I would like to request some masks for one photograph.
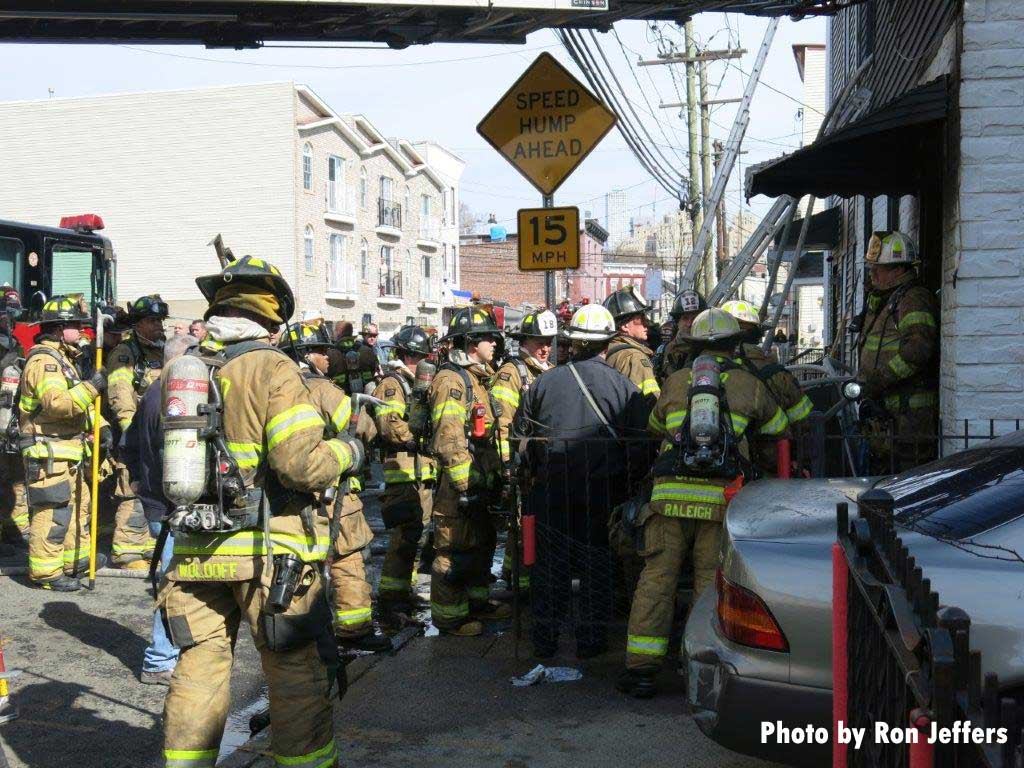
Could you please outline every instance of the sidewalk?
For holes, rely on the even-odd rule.
[[[770,768],[771,764],[725,751],[702,735],[685,711],[684,679],[669,669],[661,677],[663,694],[648,702],[620,696],[612,687],[622,662],[621,654],[612,654],[584,663],[570,657],[551,661],[551,665],[577,666],[584,674],[582,681],[513,688],[509,679],[532,668],[525,643],[521,649],[522,661],[514,662],[511,631],[501,635],[476,638],[416,637],[395,656],[357,660],[352,667],[354,682],[334,714],[341,764],[348,768],[413,765],[417,768],[563,768],[569,764],[589,768],[621,768],[632,764],[649,768]],[[225,761],[224,768],[271,768],[266,731]]]

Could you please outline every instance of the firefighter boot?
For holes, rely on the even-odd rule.
[[[43,589],[61,592],[72,592],[80,590],[82,586],[78,578],[68,576],[63,574],[56,578],[45,581],[41,581],[35,582],[36,586]]]
[[[657,669],[624,669],[616,682],[615,687],[619,691],[639,699],[651,699],[657,692],[655,681]]]
[[[474,606],[471,610],[470,614],[471,618],[480,621],[486,621],[503,620],[511,618],[512,614],[512,609],[508,604],[492,600],[489,600],[478,607]]]
[[[391,638],[382,632],[375,622],[367,633],[357,636],[337,636],[338,646],[343,650],[353,650],[366,651],[374,653],[384,653],[393,650]]]
[[[472,620],[467,620],[453,629],[439,629],[444,634],[459,637],[475,637],[481,635],[483,631],[483,626],[480,621]]]

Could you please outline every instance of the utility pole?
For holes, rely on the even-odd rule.
[[[704,216],[714,215],[714,211],[707,210],[710,198],[710,189],[712,181],[712,168],[710,126],[710,105],[708,104],[707,61],[698,61],[700,104],[702,191],[701,198]],[[709,237],[706,242],[704,259],[705,271],[705,290],[709,289],[718,283],[717,260],[711,258],[711,241]]]
[[[685,22],[684,29],[686,52],[686,93],[689,148],[689,199],[691,226],[691,237],[702,228],[703,221],[703,203],[701,198],[698,127],[697,78],[695,58],[697,54],[693,31],[692,19]],[[715,283],[709,283],[708,289]]]
[[[717,241],[716,260],[719,266],[720,272],[724,267],[727,258],[726,209],[726,202],[724,196],[717,210]],[[724,150],[723,144],[718,140],[713,141],[714,161],[714,165],[716,173],[720,164]]]

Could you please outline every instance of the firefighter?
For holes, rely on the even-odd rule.
[[[648,315],[651,308],[633,285],[612,293],[602,303],[611,313],[616,322],[617,333],[608,346],[606,361],[632,381],[646,398],[653,404],[660,392],[652,362],[653,351],[646,346]]]
[[[732,300],[722,305],[722,309],[737,319],[744,337],[737,349],[736,363],[755,375],[766,385],[776,402],[785,411],[793,436],[799,436],[806,420],[813,410],[813,404],[801,388],[796,378],[773,356],[765,355],[759,342],[764,334],[757,311],[748,301]],[[763,474],[773,476],[778,472],[773,440],[766,443],[755,438],[755,461]]]
[[[349,366],[347,358],[347,352],[355,350],[356,344],[352,322],[343,320],[334,325],[335,342],[329,353],[330,366],[328,375],[334,383],[343,389],[347,394],[351,394],[349,383]]]
[[[862,383],[864,400],[861,406],[862,427],[868,438],[872,474],[885,474],[900,471],[926,462],[935,457],[938,398],[936,363],[938,329],[932,295],[921,283],[914,269],[919,260],[915,243],[907,234],[895,231],[873,233],[865,258],[869,271],[871,286],[860,323],[858,380]]]
[[[492,313],[472,306],[461,310],[451,318],[446,337],[452,343],[447,362],[438,372],[429,390],[433,435],[430,448],[443,470],[434,502],[433,516],[435,555],[431,570],[431,612],[434,625],[443,632],[461,636],[476,636],[482,632],[481,620],[508,618],[510,607],[489,600],[490,568],[496,541],[496,530],[488,512],[488,504],[500,493],[501,475],[500,457],[494,439],[494,416],[487,387],[492,371],[490,364],[501,352],[505,341]]]
[[[130,333],[111,353],[107,367],[109,386],[108,406],[112,422],[122,434],[131,423],[141,397],[150,383],[158,378],[163,365],[164,321],[169,315],[168,306],[158,294],[141,297],[131,304],[127,319],[132,328]],[[116,485],[114,496],[116,504],[115,525],[112,546],[112,563],[126,570],[147,570],[156,543],[150,534],[141,502],[131,490],[129,474],[124,463],[119,460],[115,464]]]
[[[654,484],[650,503],[643,507],[637,521],[643,530],[643,545],[639,551],[644,563],[631,608],[628,627],[626,669],[617,684],[619,690],[643,698],[655,695],[654,678],[667,651],[673,619],[677,584],[684,561],[691,560],[694,568],[694,600],[710,584],[717,566],[722,522],[730,496],[742,482],[749,455],[747,442],[752,434],[778,438],[786,433],[787,418],[758,377],[732,362],[742,332],[735,318],[719,309],[708,309],[698,315],[685,339],[699,356],[692,366],[670,376],[649,419],[649,432],[665,441],[653,469]],[[710,422],[714,437],[698,443],[692,435]],[[713,377],[704,364],[714,366]]]
[[[18,446],[16,399],[22,373],[21,359],[25,355],[13,332],[14,319],[21,311],[20,297],[9,284],[2,287],[6,311],[0,317],[0,374],[4,378],[0,390],[0,409],[10,414],[9,419],[0,431],[0,556],[10,556],[18,550],[28,550],[30,520],[25,491],[24,469]]]
[[[372,618],[371,587],[366,579],[363,552],[371,543],[373,535],[365,518],[361,498],[352,488],[350,479],[340,498],[338,535],[333,543],[334,550],[330,570],[330,582],[334,632],[339,644],[352,649],[374,651],[391,650],[391,641],[375,627]],[[325,423],[325,436],[329,438],[348,432],[352,415],[351,399],[325,376],[329,362],[325,353],[333,344],[325,328],[295,322],[281,336],[280,347],[298,363],[311,400]],[[337,512],[332,505],[323,509],[329,518]]]
[[[496,416],[496,437],[506,482],[511,482],[512,464],[511,429],[522,398],[539,375],[552,367],[550,360],[553,342],[558,330],[558,322],[555,314],[547,310],[538,310],[527,313],[518,329],[511,334],[520,343],[518,356],[507,361],[497,370],[491,381],[491,397],[497,402],[498,412]],[[506,549],[501,569],[508,582],[511,578],[512,562],[511,553]],[[529,588],[529,574],[523,567],[519,580],[521,590]]]
[[[240,473],[231,505],[218,501],[217,482],[205,492],[223,519],[230,510],[233,526],[222,532],[208,532],[176,514],[171,518],[175,546],[158,598],[172,641],[181,651],[164,707],[164,758],[168,767],[213,768],[230,704],[229,679],[239,625],[243,618],[249,625],[269,687],[272,722],[271,751],[276,765],[334,766],[336,757],[330,696],[332,685],[316,646],[329,632],[329,618],[318,574],[330,548],[327,519],[315,514],[317,494],[339,483],[339,477],[358,470],[363,458],[359,445],[344,435],[325,440],[325,426],[295,363],[267,340],[294,312],[293,293],[276,267],[259,258],[246,256],[228,264],[222,272],[195,279],[208,302],[206,350],[220,349],[209,363],[215,383],[211,396],[222,398],[222,426],[216,429]],[[295,593],[282,611],[274,612],[269,603],[271,583],[288,583],[287,576],[295,577]],[[165,375],[169,391],[176,366],[194,365],[187,355],[174,361]],[[168,390],[165,413],[172,407]],[[170,437],[165,437],[165,460]]]
[[[385,404],[375,408],[375,421],[383,448],[383,465],[385,489],[381,499],[381,514],[389,535],[389,543],[381,573],[378,595],[379,601],[392,611],[410,610],[417,599],[413,591],[416,554],[425,544],[424,533],[430,521],[433,491],[436,480],[436,465],[427,452],[429,415],[426,397],[430,380],[416,377],[417,366],[433,352],[430,335],[420,326],[411,325],[400,328],[393,337],[394,359],[389,362],[389,370],[374,392]],[[429,363],[430,368],[421,369],[421,377],[434,376]]]
[[[82,587],[77,577],[87,570],[90,550],[90,530],[89,525],[90,491],[86,459],[90,458],[93,419],[101,418],[101,446],[108,451],[112,444],[111,429],[95,411],[94,400],[106,389],[107,379],[103,372],[96,372],[86,381],[80,380],[74,364],[80,352],[81,327],[89,318],[75,301],[65,297],[55,297],[43,305],[39,322],[40,332],[28,354],[20,385],[19,410],[20,434],[31,520],[29,547],[29,577],[37,586],[57,591],[75,591]],[[106,560],[98,555],[96,567],[102,567]]]
[[[674,338],[666,347],[662,368],[659,372],[663,381],[670,375],[676,371],[687,367],[692,357],[692,349],[689,343],[685,339],[689,334],[693,321],[699,313],[708,308],[703,296],[695,290],[685,289],[677,294],[669,314],[675,322]]]

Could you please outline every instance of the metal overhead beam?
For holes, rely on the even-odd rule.
[[[725,49],[705,51],[689,57],[684,54],[672,55],[651,60],[638,60],[638,66],[652,66],[656,65],[705,62],[740,58],[747,53],[747,49]]]

